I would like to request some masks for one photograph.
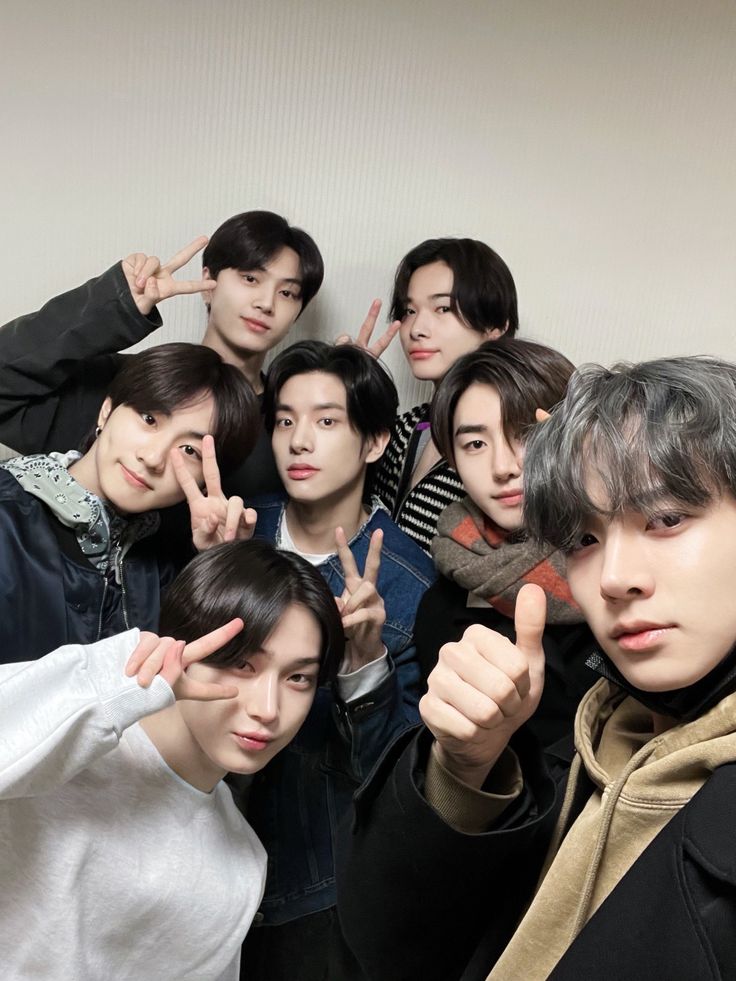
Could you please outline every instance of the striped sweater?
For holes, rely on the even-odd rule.
[[[371,484],[371,492],[380,497],[398,526],[428,553],[432,539],[437,533],[437,522],[442,511],[451,503],[465,496],[460,477],[445,459],[441,459],[414,487],[408,490],[416,461],[421,431],[416,428],[418,424],[429,420],[429,402],[411,409],[397,417],[388,446],[377,466]]]

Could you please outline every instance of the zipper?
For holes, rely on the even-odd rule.
[[[126,629],[130,629],[126,600],[126,591],[124,575],[123,558],[122,547],[119,541],[115,546],[114,563],[115,577],[121,588],[121,599],[124,624]]]
[[[100,640],[101,637],[102,621],[104,606],[108,585],[108,581],[107,577],[103,572],[102,576],[103,580],[103,592],[99,610],[97,631],[96,640]]]

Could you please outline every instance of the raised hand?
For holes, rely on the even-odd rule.
[[[229,541],[250,539],[255,529],[257,515],[253,508],[244,508],[243,498],[236,496],[227,499],[222,490],[213,437],[207,434],[202,441],[202,467],[205,484],[206,496],[202,491],[186,464],[179,448],[172,449],[170,454],[176,477],[186,497],[190,510],[193,544],[198,551],[203,551],[215,545]]]
[[[345,582],[344,591],[337,601],[347,642],[345,655],[347,663],[345,671],[352,672],[383,655],[384,649],[381,633],[386,618],[384,604],[376,586],[380,567],[383,532],[379,529],[372,533],[363,573],[359,572],[355,558],[350,549],[343,529],[338,527],[335,534],[339,559],[342,566]]]
[[[122,267],[134,301],[142,314],[146,317],[158,302],[176,295],[197,293],[214,289],[217,281],[207,278],[197,280],[176,280],[172,275],[208,244],[207,236],[200,236],[178,252],[163,266],[157,257],[139,253],[130,254],[122,262]]]
[[[478,625],[469,626],[459,642],[446,644],[441,648],[438,663],[428,678],[428,691],[420,701],[420,712],[425,723],[435,736],[438,756],[443,765],[463,781],[473,786],[480,787],[515,731],[534,713],[541,697],[544,679],[544,655],[542,643],[546,612],[546,596],[538,585],[527,584],[519,591],[515,611],[516,643],[488,628]]]
[[[397,320],[390,324],[383,334],[371,344],[371,338],[376,326],[377,319],[383,304],[380,299],[374,299],[371,304],[367,315],[359,330],[357,337],[354,341],[348,334],[342,334],[335,340],[335,344],[353,344],[365,350],[375,358],[379,358],[389,345],[400,328],[401,321]]]
[[[172,689],[177,699],[191,699],[204,701],[234,698],[237,694],[237,687],[194,681],[187,676],[186,669],[190,664],[205,658],[225,645],[243,629],[243,619],[236,618],[189,644],[166,637],[161,638],[152,632],[141,632],[140,640],[126,664],[125,673],[130,677],[136,675],[140,687],[148,687],[156,675],[160,674]]]

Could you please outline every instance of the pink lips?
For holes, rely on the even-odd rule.
[[[673,629],[673,625],[665,625],[642,622],[617,626],[612,632],[613,637],[623,649],[634,651],[645,651],[653,648],[660,644],[666,637],[669,631]]]
[[[317,468],[312,467],[308,465],[291,465],[287,471],[288,475],[291,479],[298,480],[304,480],[319,472]]]
[[[516,492],[507,494],[503,494],[494,496],[494,500],[502,506],[508,507],[510,508],[519,506],[522,502],[523,498],[523,494],[520,490]]]
[[[152,490],[152,487],[141,477],[135,472],[128,469],[121,463],[120,465],[125,479],[133,486],[140,489]]]
[[[241,748],[252,751],[260,751],[265,749],[272,740],[272,737],[266,734],[258,733],[239,733],[235,732],[233,735]]]
[[[411,360],[424,360],[434,356],[437,352],[436,350],[414,349],[409,349],[409,356]]]
[[[250,329],[257,333],[266,333],[270,328],[266,323],[251,318],[243,317],[243,319]]]

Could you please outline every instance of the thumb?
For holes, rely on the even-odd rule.
[[[516,646],[521,650],[531,659],[535,660],[543,656],[542,637],[546,624],[546,596],[543,589],[539,586],[534,584],[526,584],[521,589],[516,599],[515,615]]]

